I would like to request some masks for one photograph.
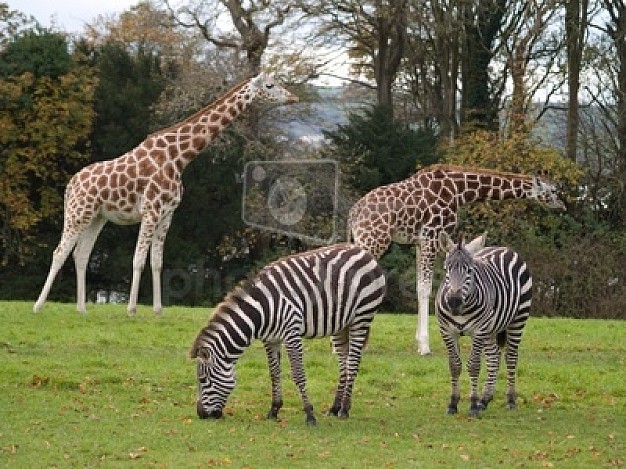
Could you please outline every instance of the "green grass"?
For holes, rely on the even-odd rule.
[[[467,418],[468,379],[463,373],[461,412],[458,416],[445,415],[449,391],[447,357],[431,317],[432,357],[417,356],[414,338],[415,316],[379,315],[374,322],[371,338],[355,388],[351,418],[343,421],[323,415],[332,398],[337,372],[335,357],[330,354],[328,339],[305,342],[305,357],[310,396],[316,408],[318,427],[306,427],[298,393],[284,368],[285,405],[278,422],[264,420],[270,401],[269,379],[261,343],[255,342],[237,364],[238,385],[229,400],[224,419],[201,421],[195,415],[196,384],[194,363],[186,357],[189,346],[209,316],[207,309],[167,308],[162,318],[154,317],[148,307],[140,307],[136,318],[127,318],[124,305],[91,306],[87,315],[76,314],[73,305],[48,303],[38,315],[31,314],[31,303],[0,302],[0,466],[15,468],[52,467],[313,467],[317,468],[496,467],[613,467],[625,464],[626,388],[626,323],[615,321],[530,318],[521,346],[518,386],[518,409],[510,412],[504,408],[504,376],[500,376],[494,401],[481,419]],[[464,359],[469,349],[464,341]]]

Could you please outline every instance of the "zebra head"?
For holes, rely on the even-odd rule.
[[[442,231],[439,236],[439,241],[441,246],[446,252],[446,258],[444,263],[445,277],[442,284],[444,294],[443,299],[452,313],[456,315],[462,314],[465,306],[468,299],[475,289],[474,270],[475,267],[474,254],[484,247],[486,238],[486,232],[465,245],[462,235],[457,244],[453,243],[447,233]]]
[[[198,388],[197,411],[198,416],[202,419],[211,418],[221,418],[228,397],[234,388],[236,383],[233,363],[216,356],[214,352],[208,347],[194,347],[189,355],[197,360],[197,372]]]
[[[552,184],[546,181],[547,171],[539,171],[536,175],[532,177],[532,184],[531,197],[546,205],[550,208],[562,210],[567,210],[564,202],[559,199],[555,185]]]

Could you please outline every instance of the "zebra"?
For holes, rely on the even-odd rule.
[[[351,394],[372,320],[386,293],[386,278],[377,261],[366,249],[351,244],[340,244],[284,257],[266,266],[253,278],[231,291],[215,309],[206,326],[199,332],[190,351],[190,358],[196,358],[198,387],[197,413],[200,418],[221,418],[228,397],[236,385],[234,367],[238,359],[255,338],[263,342],[267,357],[272,389],[271,407],[267,415],[268,419],[276,419],[283,404],[280,373],[281,365],[281,346],[284,342],[289,360],[293,379],[301,395],[307,424],[315,425],[316,421],[306,389],[305,373],[302,360],[303,350],[302,339],[330,336],[334,351],[338,356],[340,372],[335,398],[327,414],[348,419],[351,403]]]
[[[518,358],[518,349],[525,324],[530,312],[532,296],[532,278],[527,265],[519,254],[505,247],[484,247],[486,233],[464,245],[462,236],[456,246],[445,232],[440,232],[439,241],[446,254],[444,265],[445,276],[440,285],[435,301],[436,311],[440,332],[448,352],[452,391],[447,413],[456,414],[460,396],[458,383],[462,365],[459,353],[459,337],[466,334],[472,337],[471,351],[467,366],[471,385],[469,416],[477,418],[493,398],[500,361],[500,353],[504,348],[507,371],[507,407],[513,410],[516,406],[516,374]],[[482,396],[478,397],[478,380],[483,350],[485,354],[487,373]]]

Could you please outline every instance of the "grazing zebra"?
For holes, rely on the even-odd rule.
[[[347,419],[351,403],[351,393],[374,314],[384,298],[386,283],[383,271],[373,256],[365,249],[352,245],[342,244],[284,257],[266,266],[250,281],[231,292],[215,310],[208,323],[197,335],[189,355],[197,360],[197,377],[199,385],[197,412],[200,418],[220,418],[227,399],[235,386],[234,365],[245,349],[255,338],[263,341],[267,356],[272,387],[272,400],[268,418],[276,418],[283,404],[280,371],[281,343],[285,344],[290,363],[293,379],[301,394],[307,423],[313,426],[316,422],[306,389],[306,381],[302,358],[303,351],[302,338],[331,337],[334,351],[339,355],[340,374],[334,403],[327,413]]]
[[[463,244],[463,239],[455,246],[446,233],[441,231],[439,242],[447,253],[444,265],[445,277],[440,286],[436,298],[436,313],[442,338],[448,350],[452,392],[447,414],[455,414],[460,397],[458,382],[462,367],[459,352],[459,337],[465,335],[472,336],[472,344],[467,366],[471,382],[470,407],[470,416],[477,417],[493,398],[500,361],[500,351],[504,348],[507,371],[507,407],[512,410],[516,405],[515,385],[519,346],[524,326],[530,312],[532,293],[532,279],[527,265],[516,252],[504,247],[490,247],[484,248],[486,233],[467,244]],[[487,374],[482,396],[478,398],[478,380],[483,350],[485,354]]]

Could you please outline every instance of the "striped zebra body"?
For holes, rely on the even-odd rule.
[[[276,418],[283,403],[280,376],[281,345],[284,344],[289,358],[293,379],[301,394],[308,423],[315,424],[313,409],[306,391],[306,382],[302,359],[302,338],[331,337],[333,347],[339,358],[340,375],[334,402],[328,413],[347,418],[351,403],[352,388],[359,366],[362,352],[375,312],[383,300],[386,289],[384,273],[376,260],[366,249],[347,244],[342,244],[284,257],[266,266],[250,281],[231,292],[215,310],[208,323],[197,335],[189,355],[197,360],[197,375],[199,386],[197,409],[199,417],[220,417],[228,397],[235,385],[234,366],[237,360],[254,339],[263,341],[267,356],[272,386],[272,404],[267,418]]]
[[[445,263],[445,278],[440,285],[435,302],[440,331],[448,352],[452,391],[447,413],[455,415],[460,397],[458,380],[461,372],[461,361],[459,353],[459,337],[465,335],[472,337],[472,344],[467,366],[471,382],[470,405],[470,416],[478,416],[493,398],[496,379],[500,363],[500,351],[504,350],[507,369],[507,405],[510,410],[516,407],[516,392],[515,388],[519,346],[524,326],[529,315],[532,297],[532,279],[527,265],[516,252],[504,247],[484,247],[486,234],[465,245],[461,241],[456,247],[445,233],[440,236],[440,244],[447,252]],[[482,396],[478,396],[478,381],[483,351],[485,355],[487,374]]]

